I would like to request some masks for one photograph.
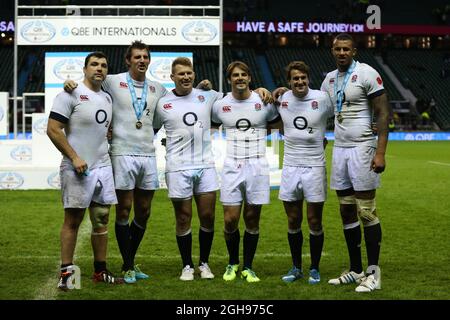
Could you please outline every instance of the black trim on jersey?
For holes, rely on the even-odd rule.
[[[175,96],[180,97],[184,97],[190,94],[191,93],[184,95],[180,95],[176,93],[176,89],[173,89],[171,90]]]
[[[385,93],[385,89],[381,89],[377,91],[369,95],[368,94],[368,99],[371,100],[374,98],[379,96]]]
[[[280,119],[281,121],[281,116],[279,115],[274,119],[273,120],[266,122],[269,124],[273,124],[279,121]]]
[[[113,104],[114,100],[112,95],[107,91],[102,88],[104,87],[100,88],[102,89],[102,91],[109,95],[109,96],[111,99],[111,104]]]
[[[62,115],[56,112],[51,111],[49,117],[50,118],[59,122],[64,123],[62,124],[67,124],[69,121],[69,119]]]
[[[222,125],[222,123],[218,123],[211,121],[211,127],[215,127],[218,128]]]

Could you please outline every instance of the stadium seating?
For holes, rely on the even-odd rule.
[[[267,50],[267,57],[269,61],[269,65],[272,66],[272,72],[278,86],[286,86],[286,79],[285,68],[292,60],[303,60],[311,67],[310,76],[310,87],[314,89],[320,89],[321,84],[326,74],[330,71],[336,68],[335,63],[329,48],[307,48],[303,49],[291,48],[275,48]],[[386,90],[390,100],[405,100],[395,86],[374,58],[374,53],[370,50],[359,50],[356,58],[359,62],[363,62],[368,64],[375,68],[380,74],[384,81]]]
[[[441,129],[446,130],[450,129],[450,76],[443,77],[442,71],[444,67],[444,52],[424,50],[389,50],[387,56],[387,62],[390,67],[395,73],[404,86],[410,89],[417,97],[429,101],[432,97],[436,102],[436,107],[431,112],[431,116]]]

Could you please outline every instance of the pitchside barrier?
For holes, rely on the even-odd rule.
[[[60,188],[59,175],[59,164],[61,160],[61,155],[51,143],[45,132],[47,120],[46,114],[33,114],[33,126],[32,139],[0,140],[0,189],[56,189]],[[278,142],[282,140],[282,136],[275,133],[269,136],[267,140],[271,142],[266,151],[270,166],[270,180],[272,189],[280,185],[281,173],[279,159],[279,146]],[[450,132],[394,132],[389,135],[389,141],[450,141]],[[155,141],[157,164],[161,188],[166,188],[164,171],[165,165],[165,149],[161,143],[162,138],[166,137],[163,129],[155,136]],[[219,177],[221,171],[226,149],[226,141],[222,135],[214,135],[212,142],[212,148]],[[327,140],[334,140],[333,132],[326,132]]]

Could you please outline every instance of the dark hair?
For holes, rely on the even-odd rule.
[[[288,81],[291,79],[291,71],[294,70],[298,70],[306,74],[308,77],[309,79],[309,72],[310,68],[309,67],[305,62],[301,61],[292,61],[286,68],[286,77]]]
[[[84,65],[85,69],[88,65],[89,61],[91,57],[102,58],[106,58],[104,59],[108,60],[106,54],[100,51],[96,51],[88,54],[85,59]]]
[[[172,73],[174,68],[177,65],[181,65],[186,66],[192,68],[194,68],[193,67],[192,63],[190,59],[186,57],[177,57],[172,63],[171,67]]]
[[[251,77],[250,69],[248,66],[248,65],[241,61],[232,61],[228,66],[226,70],[226,75],[227,79],[231,79],[231,74],[234,68],[237,67],[241,68],[243,70]]]
[[[339,34],[335,37],[333,42],[337,40],[345,41],[347,40],[351,41],[354,46],[355,41],[354,43],[353,37],[350,34],[346,33],[341,33]]]
[[[130,60],[132,52],[133,49],[146,50],[148,51],[149,57],[150,55],[150,50],[148,45],[139,40],[135,40],[137,41],[132,42],[130,46],[128,47],[126,52],[125,55],[125,61]]]

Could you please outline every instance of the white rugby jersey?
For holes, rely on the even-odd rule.
[[[172,91],[168,92],[164,97],[159,100],[156,109],[154,123],[154,128],[160,128],[163,124],[166,131],[167,138],[166,143],[166,172],[194,169],[215,167],[211,146],[211,111],[213,103],[224,95],[213,90],[205,91],[194,88],[191,93],[185,96],[178,96]]]
[[[213,104],[212,121],[217,124],[223,124],[226,133],[227,145],[227,157],[235,159],[247,159],[265,156],[266,147],[267,123],[278,119],[278,113],[275,107],[271,104],[264,105],[261,99],[257,93],[252,92],[250,98],[243,100],[235,99],[231,93]]]
[[[60,93],[55,97],[51,111],[50,117],[61,122],[66,124],[65,134],[69,144],[73,148],[80,158],[84,159],[90,169],[111,165],[111,163],[108,152],[107,133],[112,117],[112,104],[111,97],[106,93],[102,91],[96,92],[89,89],[81,82],[75,90],[70,94],[64,91]],[[71,160],[64,156],[61,165],[67,165],[72,166]]]
[[[137,119],[133,105],[131,96],[127,81],[126,72],[114,75],[108,75],[102,86],[113,98],[113,122],[112,141],[110,149],[111,155],[126,155],[149,156],[155,156],[155,148],[153,142],[154,135],[153,126],[154,111],[158,100],[168,92],[160,83],[153,81],[147,79],[148,91],[145,108],[141,118],[142,126],[140,129],[136,128]],[[138,100],[142,96],[143,86],[144,82],[132,80]]]
[[[369,103],[370,98],[374,97],[383,93],[384,89],[382,80],[377,71],[367,64],[356,62],[356,66],[349,78],[345,88],[341,113],[343,119],[341,123],[335,118],[335,141],[334,145],[341,147],[352,147],[364,143],[376,147],[376,139],[373,133],[372,128],[373,110]],[[328,73],[321,86],[321,90],[328,92],[335,106],[335,111],[337,115],[336,103],[337,99],[335,95],[336,74],[337,70]],[[340,90],[344,81],[345,72],[339,72],[337,92]]]
[[[290,90],[285,93],[278,99],[280,103],[277,108],[283,122],[284,132],[284,156],[283,165],[296,166],[325,166],[325,157],[323,145],[323,141],[325,134],[327,119],[334,115],[334,110],[333,105],[328,94],[322,91],[309,89],[308,94],[302,98],[297,98]]]

